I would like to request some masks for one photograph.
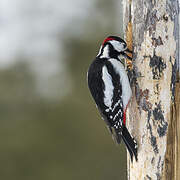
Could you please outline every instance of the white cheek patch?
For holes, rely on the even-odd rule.
[[[125,50],[126,48],[125,49],[123,43],[121,43],[118,41],[112,40],[111,43],[113,45],[114,49],[118,51],[119,52],[121,52]]]

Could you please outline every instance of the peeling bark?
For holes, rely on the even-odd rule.
[[[179,155],[180,157],[180,132],[178,132],[176,127],[179,127],[179,99],[179,94],[177,92],[179,85],[179,81],[177,77],[179,66],[179,16],[178,1],[163,0],[159,1],[136,0],[132,1],[123,0],[124,10],[124,29],[128,47],[133,50],[133,70],[134,80],[132,85],[133,93],[133,97],[129,107],[128,126],[132,135],[134,135],[137,140],[139,145],[138,158],[138,162],[131,163],[128,156],[128,179],[133,180],[156,180],[165,179],[180,180],[180,164]]]

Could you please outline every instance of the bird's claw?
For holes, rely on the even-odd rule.
[[[133,65],[131,60],[126,60],[127,68],[128,69],[132,71],[133,69]]]

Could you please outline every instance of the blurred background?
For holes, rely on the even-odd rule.
[[[98,52],[100,45],[105,37],[109,35],[123,35],[122,28],[122,5],[121,1],[111,0],[93,0],[89,1],[79,0],[74,1],[62,0],[33,0],[29,1],[19,0],[1,0],[0,3],[0,179],[5,180],[85,180],[126,180],[126,152],[123,145],[117,146],[114,143],[106,127],[97,110],[87,87],[86,76],[88,67]]]

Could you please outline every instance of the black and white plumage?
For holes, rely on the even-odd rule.
[[[130,154],[131,160],[133,160],[133,155],[137,161],[137,144],[135,140],[131,136],[126,127],[126,110],[131,97],[132,93],[128,77],[123,62],[124,58],[132,59],[125,53],[130,52],[127,47],[125,41],[118,37],[114,36],[110,36],[105,39],[102,45],[98,54],[95,59],[90,66],[88,72],[88,85],[91,93],[99,110],[109,129],[117,143],[120,144],[122,138]]]

